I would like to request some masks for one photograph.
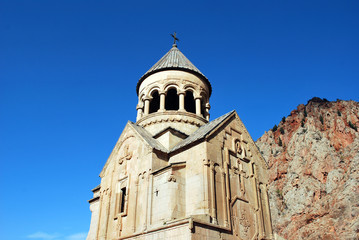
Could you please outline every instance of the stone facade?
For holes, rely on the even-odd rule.
[[[128,122],[100,175],[102,183],[93,190],[94,198],[89,201],[92,214],[90,229],[87,239],[227,239],[272,239],[272,230],[267,191],[268,180],[267,171],[268,167],[235,110],[209,122],[209,100],[212,89],[208,80],[175,46],[141,78],[137,86],[137,92],[139,97],[137,123]]]

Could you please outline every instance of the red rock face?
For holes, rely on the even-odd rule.
[[[279,123],[276,131],[269,130],[256,143],[270,167],[269,172],[270,180],[269,191],[273,225],[276,239],[359,239],[359,107],[359,103],[352,101],[342,101],[330,102],[318,98],[314,98],[305,105],[301,104],[283,121]]]

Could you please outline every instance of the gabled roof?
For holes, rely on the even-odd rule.
[[[168,132],[170,132],[181,137],[183,139],[187,137],[188,137],[188,135],[178,130],[171,127],[168,127],[166,128],[155,135],[152,137],[156,139],[162,135]]]
[[[206,137],[207,136],[222,123],[235,113],[235,111],[234,110],[230,112],[206,124],[202,126],[189,136],[185,139],[172,148],[172,149],[168,150],[158,141],[151,136],[149,132],[142,127],[133,122],[129,121],[129,123],[142,137],[150,146],[157,150],[161,151],[165,153],[170,153],[175,151],[192,143],[202,139]]]
[[[212,92],[211,86],[207,78],[189,61],[177,47],[178,46],[174,44],[172,48],[154,65],[141,77],[137,84],[136,90],[138,95],[139,92],[139,88],[144,79],[153,74],[161,71],[168,70],[179,70],[188,72],[194,74],[205,82],[206,82],[209,88],[209,95],[211,95],[211,90]]]
[[[157,150],[167,153],[168,151],[164,146],[151,136],[151,134],[146,130],[142,127],[130,121],[127,123],[132,126],[142,137],[151,147]]]
[[[100,177],[102,177],[108,166],[112,158],[113,154],[115,154],[117,148],[116,146],[122,142],[121,139],[126,135],[125,133],[127,128],[130,128],[136,132],[139,136],[141,138],[151,147],[162,152],[167,153],[168,151],[162,144],[152,137],[150,133],[142,127],[130,121],[128,121],[120,137],[105,164],[100,174]]]
[[[235,110],[232,110],[232,111],[208,123],[202,126],[187,138],[182,141],[171,149],[171,152],[175,151],[196,141],[204,138],[209,135],[212,131],[213,130],[235,113]]]
[[[153,148],[164,153],[169,154],[174,152],[193,143],[196,144],[210,135],[234,116],[237,116],[235,110],[232,111],[202,126],[189,136],[181,141],[175,146],[172,149],[168,150],[145,129],[141,126],[140,126],[133,122],[129,121],[125,128],[128,126],[137,132],[143,140]],[[101,177],[107,167],[113,151],[110,156],[100,174]],[[268,167],[268,165],[262,156],[261,158]],[[251,138],[248,132],[245,131],[247,135]],[[255,147],[256,146],[253,140],[252,141]],[[258,153],[259,151],[257,147]]]

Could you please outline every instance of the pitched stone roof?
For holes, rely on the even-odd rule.
[[[235,110],[232,111],[202,126],[189,136],[181,141],[175,146],[172,149],[168,150],[145,129],[141,126],[133,122],[128,121],[128,125],[130,125],[152,148],[162,152],[168,154],[172,153],[178,150],[191,144],[195,144],[199,143],[208,136],[225,122],[235,115]],[[105,165],[100,174],[100,178],[108,165],[109,160],[108,160]],[[262,156],[262,159],[268,167],[267,163]],[[100,185],[93,189],[96,190]]]
[[[217,127],[231,116],[232,116],[235,111],[235,110],[232,111],[206,124],[202,126],[197,130],[185,139],[169,150],[166,149],[160,142],[153,138],[147,130],[133,122],[129,121],[129,123],[143,138],[150,146],[157,150],[161,151],[165,153],[170,153],[197,141],[203,139],[210,134],[212,130],[216,129]]]
[[[210,96],[212,91],[210,83],[206,77],[189,61],[177,47],[178,46],[174,44],[172,48],[154,65],[141,77],[137,84],[136,90],[138,95],[139,91],[139,87],[145,78],[155,73],[166,70],[179,70],[188,72],[193,74],[205,81],[209,87],[209,92]]]
[[[202,126],[192,134],[188,137],[172,148],[171,151],[172,152],[190,144],[196,141],[204,138],[213,130],[228,118],[236,111],[234,110],[232,110],[232,111],[208,123]]]
[[[167,153],[168,151],[160,142],[153,138],[149,132],[141,126],[137,125],[137,124],[130,121],[128,121],[128,124],[130,124],[143,138],[151,147],[157,150]]]

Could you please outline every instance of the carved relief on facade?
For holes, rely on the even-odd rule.
[[[231,206],[232,213],[231,218],[231,222],[233,227],[234,237],[237,239],[253,239],[253,238],[256,233],[256,229],[255,214],[251,207],[249,203],[244,201],[237,198],[232,201]]]
[[[168,177],[167,181],[170,182],[176,182],[176,179],[174,175],[172,174]]]
[[[196,120],[196,119],[189,120],[187,119],[183,119],[182,117],[174,116],[173,117],[164,119],[155,119],[150,121],[143,124],[143,127],[145,127],[159,123],[168,122],[179,122],[188,123],[190,124],[198,127],[201,126],[201,122],[197,121]]]
[[[120,143],[119,148],[119,158],[118,163],[121,165],[124,161],[125,160],[130,160],[133,156],[133,150],[130,150],[131,139],[135,138],[133,137],[135,136],[131,135],[127,137]]]
[[[124,147],[122,152],[120,153],[122,153],[119,160],[119,164],[122,164],[124,160],[129,160],[131,159],[133,154],[132,151],[129,150],[129,146],[127,143]]]
[[[249,183],[247,182],[248,174],[247,165],[248,163],[241,160],[237,156],[237,155],[232,152],[230,153],[229,154],[229,167],[230,179],[231,191],[233,196],[238,196],[244,199],[248,199],[246,197],[246,188]]]
[[[245,157],[246,156],[246,152],[242,145],[240,140],[238,139],[237,138],[234,142],[234,149],[237,154],[242,157]]]
[[[254,163],[250,147],[247,141],[243,139],[242,131],[235,130],[232,127],[227,130],[224,140],[224,146],[227,146],[227,150],[226,161],[228,165],[229,182],[230,210],[230,221],[236,239],[250,239],[258,237],[258,232],[261,227],[260,224],[260,215],[256,206],[258,205],[258,196],[259,192],[257,188],[257,181],[254,177]]]

